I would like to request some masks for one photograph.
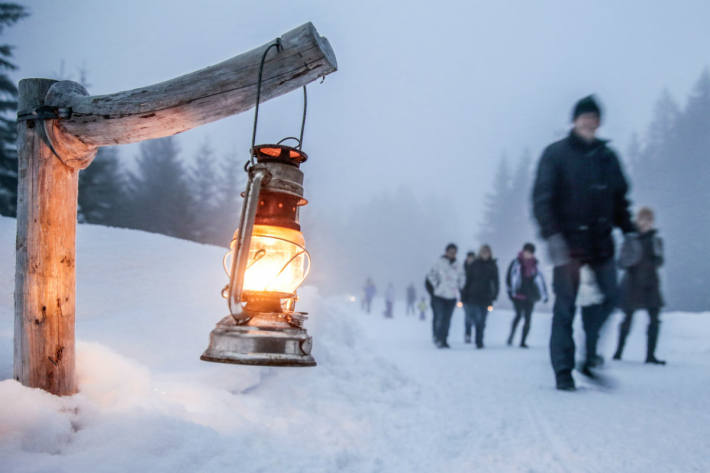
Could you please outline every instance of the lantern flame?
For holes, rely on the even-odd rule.
[[[301,232],[290,228],[271,225],[254,225],[249,250],[249,256],[244,277],[243,292],[272,292],[288,294],[293,294],[306,278],[310,267],[310,257],[305,247],[305,241]],[[229,273],[230,264],[228,260],[234,255],[236,235],[231,244],[231,250],[224,259],[225,270]]]

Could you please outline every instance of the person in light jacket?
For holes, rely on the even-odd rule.
[[[456,244],[451,243],[446,246],[445,253],[435,263],[427,275],[426,279],[427,287],[433,297],[431,303],[434,315],[433,320],[433,335],[435,345],[439,348],[450,348],[447,341],[452,314],[465,282],[465,275],[461,265],[456,261],[457,249]]]

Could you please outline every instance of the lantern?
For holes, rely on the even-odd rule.
[[[240,222],[223,263],[230,282],[221,292],[228,302],[229,314],[219,322],[210,335],[210,343],[200,359],[207,361],[243,364],[289,366],[312,366],[316,363],[311,354],[312,339],[303,327],[307,314],[295,311],[298,288],[306,278],[310,267],[310,258],[299,223],[299,208],[307,203],[303,196],[303,174],[299,167],[308,157],[301,149],[306,113],[306,90],[304,86],[304,111],[300,138],[291,137],[283,139],[276,144],[254,145],[264,60],[271,47],[281,48],[277,41],[267,48],[262,57],[257,88],[257,100],[250,160],[245,167],[248,177],[240,218]],[[288,139],[298,142],[296,147],[283,145]]]

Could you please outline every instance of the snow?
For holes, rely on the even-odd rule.
[[[211,364],[199,360],[213,326],[226,312],[219,291],[226,281],[221,268],[222,249],[141,232],[80,224],[78,231],[77,365],[80,394],[62,399],[12,381],[14,220],[1,218],[0,227],[0,371],[0,472],[303,472],[471,472],[709,472],[710,319],[707,313],[665,313],[658,356],[669,359],[667,367],[644,366],[646,314],[637,314],[623,362],[608,362],[605,372],[618,380],[618,387],[610,392],[585,385],[574,394],[555,391],[546,347],[550,315],[536,312],[527,350],[504,346],[511,314],[497,309],[490,315],[484,351],[462,344],[463,314],[458,308],[452,321],[451,350],[435,350],[430,339],[430,323],[405,316],[402,302],[395,303],[395,320],[383,320],[379,313],[367,316],[347,297],[324,297],[312,286],[302,289],[300,307],[312,313],[307,326],[315,341],[316,368],[266,368]],[[604,354],[609,356],[617,330],[612,324],[603,342]]]

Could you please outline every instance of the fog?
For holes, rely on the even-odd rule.
[[[382,288],[391,279],[400,293],[410,280],[420,285],[425,271],[449,241],[456,241],[463,250],[477,248],[485,194],[490,191],[500,156],[506,153],[512,165],[527,147],[536,161],[543,146],[567,132],[572,104],[581,97],[595,92],[606,110],[600,135],[609,139],[623,157],[633,133],[647,127],[658,94],[665,88],[675,97],[685,97],[708,62],[710,2],[686,1],[674,6],[662,1],[592,2],[475,2],[200,1],[47,1],[30,1],[31,16],[5,32],[5,42],[15,46],[16,77],[78,78],[84,68],[91,94],[110,93],[155,83],[207,66],[260,45],[309,20],[329,39],[338,59],[339,71],[309,86],[309,110],[303,147],[311,158],[303,166],[310,205],[302,211],[303,230],[314,256],[313,282],[325,288],[356,291],[364,277],[371,274]],[[253,115],[251,111],[183,134],[178,138],[186,160],[207,140],[219,155],[237,151],[246,160],[250,144]],[[301,120],[301,94],[293,93],[262,106],[258,141],[271,141],[296,134]],[[129,167],[138,151],[134,145],[122,147],[121,156]]]

